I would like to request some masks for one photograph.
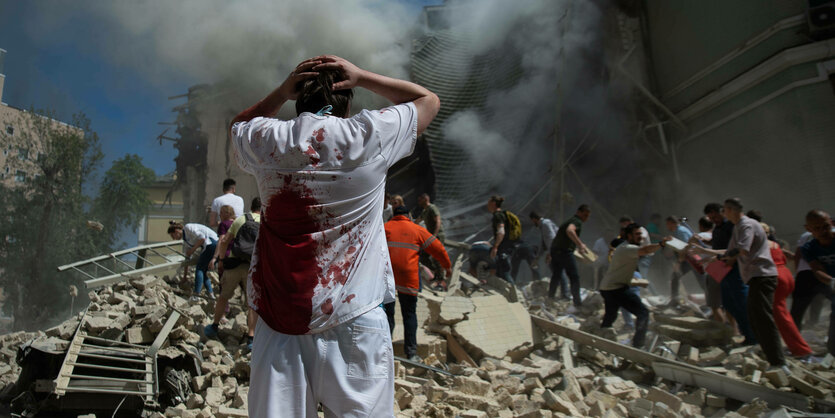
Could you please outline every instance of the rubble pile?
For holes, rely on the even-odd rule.
[[[589,291],[579,312],[566,316],[570,303],[545,299],[548,282],[536,280],[512,295],[514,288],[453,283],[448,292],[423,292],[418,302],[418,352],[423,364],[395,360],[395,409],[399,417],[521,417],[583,416],[610,417],[791,416],[786,409],[776,407],[768,397],[743,402],[726,394],[710,392],[704,388],[658,377],[650,365],[543,330],[532,322],[532,315],[580,332],[628,345],[631,334],[619,318],[613,331],[599,329],[603,305],[600,295]],[[246,315],[239,290],[233,299],[227,317],[220,325],[218,341],[203,337],[201,328],[210,322],[214,301],[188,302],[190,282],[179,277],[142,276],[91,292],[89,309],[57,326],[36,333],[17,333],[0,336],[0,399],[6,402],[35,387],[19,363],[28,347],[53,347],[53,352],[64,353],[79,330],[90,336],[149,347],[161,333],[168,336],[158,353],[160,392],[159,399],[133,412],[136,417],[246,417],[250,353],[246,346]],[[677,308],[655,307],[647,350],[661,358],[688,365],[758,387],[808,397],[810,405],[835,401],[835,372],[831,372],[831,357],[819,364],[807,364],[789,359],[789,373],[770,369],[756,347],[736,347],[732,330],[703,318],[698,309],[687,305]],[[402,355],[402,322],[398,315],[393,339],[396,355]],[[181,314],[171,328],[164,329],[173,312]]]

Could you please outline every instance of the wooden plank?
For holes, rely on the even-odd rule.
[[[174,309],[161,330],[152,344],[149,348],[146,355],[149,357],[154,358],[159,350],[167,340],[169,334],[174,327],[176,323],[180,317],[180,313]]]
[[[455,337],[448,333],[447,332],[446,337],[448,345],[447,346],[449,350],[459,363],[465,363],[473,367],[479,367],[457,340]]]

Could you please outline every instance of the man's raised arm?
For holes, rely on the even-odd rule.
[[[399,104],[410,102],[414,102],[418,112],[417,131],[419,136],[431,122],[437,114],[440,107],[440,100],[435,94],[420,85],[407,81],[384,76],[359,68],[345,59],[336,56],[328,55],[312,58],[321,63],[312,67],[313,71],[326,70],[338,70],[344,74],[345,80],[333,84],[334,91],[352,88],[358,86],[369,90],[384,97],[394,103]]]
[[[302,81],[318,75],[317,71],[311,71],[311,68],[321,63],[321,61],[316,59],[308,59],[299,64],[293,72],[287,77],[283,83],[264,98],[254,105],[238,114],[230,123],[230,130],[233,125],[238,122],[247,122],[257,117],[270,117],[276,114],[285,102],[289,100],[296,100],[298,96],[297,86]]]

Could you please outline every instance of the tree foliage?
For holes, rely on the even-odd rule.
[[[153,172],[142,165],[139,156],[129,155],[116,161],[101,181],[99,192],[94,199],[84,193],[95,189],[95,174],[100,168],[103,157],[98,136],[91,128],[89,119],[82,115],[74,116],[71,126],[51,119],[51,114],[30,111],[21,114],[17,121],[3,121],[16,127],[14,134],[0,133],[0,141],[10,151],[6,164],[14,167],[9,172],[24,172],[25,178],[2,187],[0,234],[0,284],[6,296],[2,309],[14,318],[14,329],[35,329],[66,318],[70,304],[69,285],[73,284],[83,289],[82,278],[77,275],[57,272],[57,266],[92,257],[114,249],[120,229],[135,226],[148,207],[148,200],[142,187],[153,179]],[[106,227],[101,231],[87,227],[87,220],[98,220]]]

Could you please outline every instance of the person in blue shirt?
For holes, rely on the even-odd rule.
[[[835,231],[833,231],[834,224],[829,214],[821,210],[813,210],[807,213],[805,227],[814,237],[800,248],[803,259],[807,261],[816,279],[828,287],[829,291],[827,295],[830,299],[833,308],[830,314],[830,321],[827,346],[829,353],[835,355],[835,307],[835,300],[832,296],[831,290],[835,284]]]
[[[670,291],[670,304],[677,304],[679,303],[681,277],[685,275],[691,268],[685,257],[685,253],[682,251],[674,255],[672,277]],[[675,216],[669,216],[666,220],[666,227],[672,236],[686,243],[689,241],[693,234],[688,228],[681,224],[681,220]]]

